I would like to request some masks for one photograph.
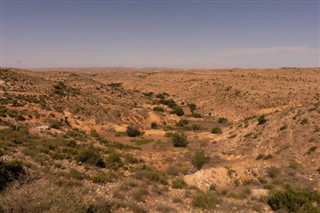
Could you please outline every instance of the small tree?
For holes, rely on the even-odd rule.
[[[196,150],[194,155],[191,160],[192,165],[198,169],[199,170],[207,163],[209,162],[210,158],[208,155],[207,156],[203,150]]]
[[[186,147],[188,145],[187,136],[183,134],[174,133],[173,135],[172,133],[172,142],[175,148],[176,147]]]

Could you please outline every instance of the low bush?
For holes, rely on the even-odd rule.
[[[171,139],[172,137],[172,142],[175,148],[176,147],[186,147],[188,145],[187,136],[183,134],[175,133],[173,135],[172,133]]]
[[[184,127],[184,126],[189,124],[189,121],[186,119],[183,119],[179,120],[179,122],[175,125],[177,126]]]
[[[209,162],[210,158],[208,155],[207,156],[203,150],[196,150],[194,155],[191,159],[191,161],[192,165],[198,169],[199,170],[207,163]]]
[[[222,132],[221,128],[218,126],[217,126],[213,128],[211,132],[214,134],[221,134]]]
[[[175,107],[171,113],[172,114],[176,114],[178,116],[183,116],[184,114],[184,113],[183,109],[179,107]]]
[[[126,130],[126,132],[127,136],[131,137],[135,137],[141,135],[141,133],[139,129],[135,127],[131,126],[128,126]]]
[[[8,162],[0,161],[0,191],[1,191],[11,182],[20,178],[21,176],[26,174],[21,162],[15,160]]]
[[[258,125],[262,125],[262,124],[266,123],[267,120],[266,119],[264,115],[261,115],[258,119]]]
[[[227,123],[229,121],[224,117],[219,117],[218,119],[218,123],[223,124],[223,123]]]
[[[210,191],[204,192],[202,191],[198,191],[192,198],[192,205],[197,208],[200,208],[210,210],[214,208],[215,208],[217,201],[215,197],[214,192]]]
[[[92,147],[88,147],[77,154],[76,159],[77,161],[91,165],[96,166],[102,168],[106,167],[105,166],[105,163],[99,153],[98,150]]]
[[[179,189],[181,189],[187,187],[187,183],[185,182],[183,178],[180,177],[175,179],[172,181],[172,188]]]
[[[153,108],[153,111],[160,112],[164,112],[164,108],[157,106]]]
[[[274,210],[278,210],[282,209],[287,211],[290,212],[296,212],[313,213],[320,212],[320,193],[315,191],[306,190],[300,189],[294,189],[289,187],[283,190],[274,192],[269,196],[268,201],[269,206]]]

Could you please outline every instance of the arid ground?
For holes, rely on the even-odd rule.
[[[53,69],[32,71],[2,67],[0,71],[0,212],[244,212],[320,212],[320,68],[242,69],[214,70],[186,70],[106,68]]]

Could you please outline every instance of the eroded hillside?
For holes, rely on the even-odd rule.
[[[1,69],[0,74],[0,194],[0,212],[272,212],[280,209],[293,212],[320,212],[320,69],[283,68],[264,70],[131,70],[99,69],[38,72],[14,69]],[[281,199],[288,195],[289,199]]]

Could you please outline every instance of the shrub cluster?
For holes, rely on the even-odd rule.
[[[315,191],[306,190],[298,189],[294,189],[290,187],[280,191],[276,191],[271,194],[268,199],[268,203],[270,207],[274,210],[278,210],[283,209],[288,211],[289,212],[299,212],[310,213],[319,212],[320,210],[320,193]]]

